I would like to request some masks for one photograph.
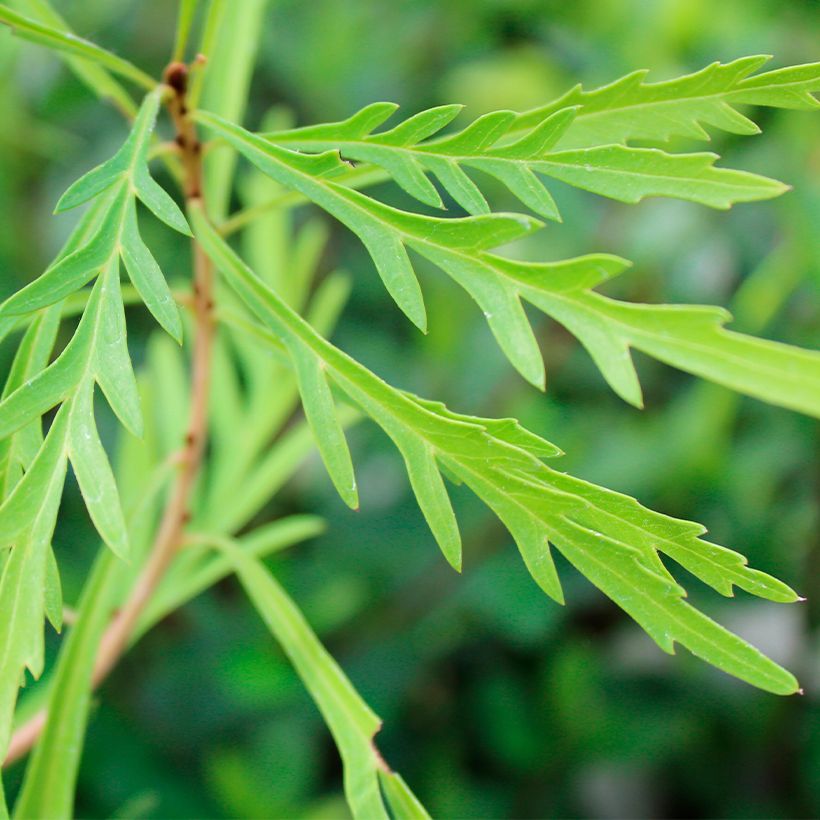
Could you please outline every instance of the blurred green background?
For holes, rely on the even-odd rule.
[[[820,817],[820,547],[817,540],[819,453],[816,422],[703,383],[643,358],[639,362],[647,410],[630,409],[610,392],[578,344],[557,326],[533,314],[549,370],[546,396],[529,388],[501,357],[475,305],[446,278],[422,273],[432,331],[424,338],[393,307],[358,242],[335,227],[321,268],[343,267],[355,275],[352,299],[335,336],[336,343],[393,383],[477,415],[513,415],[566,450],[563,469],[638,497],[647,506],[706,524],[714,540],[745,552],[755,566],[780,576],[809,599],[788,608],[740,596],[733,602],[689,585],[704,609],[797,672],[806,695],[782,700],[732,680],[685,654],[668,658],[628,619],[564,563],[566,608],[545,599],[529,578],[506,532],[469,493],[453,493],[466,539],[464,576],[453,574],[441,557],[410,495],[400,458],[374,427],[360,426],[351,437],[361,487],[362,511],[353,515],[336,498],[319,462],[314,458],[277,498],[269,513],[318,512],[329,521],[327,533],[274,561],[278,576],[385,725],[378,744],[435,817]],[[748,54],[772,53],[774,66],[818,60],[820,5],[816,0],[599,0],[575,3],[516,0],[270,1],[246,124],[255,128],[271,106],[285,106],[300,123],[344,117],[373,100],[395,100],[408,112],[447,102],[466,102],[469,117],[496,108],[522,109],[542,104],[581,79],[589,88],[640,67],[659,80]],[[344,817],[338,756],[314,706],[234,583],[227,582],[167,620],[131,653],[100,692],[81,771],[77,812],[82,817]],[[530,241],[529,258],[553,259],[594,251],[616,252],[636,263],[609,291],[634,300],[713,303],[731,307],[739,329],[814,348],[820,336],[820,121],[805,112],[758,112],[764,134],[750,139],[715,133],[712,144],[728,165],[773,176],[796,187],[781,199],[716,213],[692,204],[654,199],[632,208],[553,184],[564,219]],[[111,154],[125,133],[117,113],[94,100],[52,55],[0,34],[0,297],[41,272],[75,219],[49,216],[59,194],[78,173]],[[176,4],[165,0],[66,0],[54,3],[78,31],[159,74],[170,54]],[[90,526],[72,488],[56,540],[69,601],[75,598],[95,546]],[[133,353],[139,361],[150,324],[134,312]],[[497,190],[497,209],[516,207]],[[407,205],[395,189],[378,194]]]

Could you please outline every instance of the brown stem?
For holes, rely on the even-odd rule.
[[[192,305],[195,323],[191,383],[191,403],[187,435],[179,459],[179,471],[165,508],[149,555],[128,599],[112,620],[101,639],[92,676],[92,684],[95,688],[106,678],[125,651],[138,620],[183,541],[184,530],[190,516],[189,507],[194,486],[202,464],[207,437],[207,419],[211,369],[210,363],[214,328],[212,292],[213,288],[213,271],[210,261],[198,244],[193,242],[194,282]],[[174,122],[184,170],[184,189],[187,201],[202,197],[201,146],[194,125],[189,117],[186,103],[187,65],[173,62],[165,71],[165,81],[173,92],[167,104]],[[37,740],[45,724],[46,712],[42,710],[14,732],[3,766],[7,766],[26,754]]]

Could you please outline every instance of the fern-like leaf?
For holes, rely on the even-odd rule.
[[[141,408],[128,348],[119,268],[121,257],[139,294],[161,324],[176,338],[182,337],[178,311],[156,263],[139,237],[134,198],[139,197],[159,218],[181,232],[190,233],[183,215],[171,198],[150,177],[147,164],[148,142],[159,106],[159,90],[146,96],[127,140],[117,155],[73,184],[60,200],[58,211],[95,200],[73,232],[55,263],[42,276],[0,304],[0,320],[12,328],[27,316],[32,319],[19,348],[0,401],[0,554],[13,547],[6,558],[0,583],[0,611],[13,614],[0,625],[0,748],[6,749],[11,714],[24,668],[36,676],[41,672],[44,617],[59,623],[59,574],[55,569],[50,544],[67,469],[70,461],[91,519],[107,547],[123,558],[129,551],[129,537],[114,476],[98,433],[94,410],[94,393],[98,386],[122,424],[135,435],[142,431]],[[49,364],[64,301],[92,281],[77,329],[61,353]],[[44,438],[41,417],[57,405],[59,409]]]
[[[545,592],[560,601],[563,595],[548,545],[553,544],[568,560],[640,624],[665,652],[672,652],[676,642],[713,665],[766,690],[782,694],[793,693],[798,687],[793,676],[683,601],[685,593],[663,565],[659,553],[667,555],[726,595],[734,584],[772,601],[796,601],[796,595],[781,582],[748,567],[738,554],[701,540],[703,527],[652,512],[630,498],[552,470],[540,459],[559,454],[558,449],[512,422],[467,417],[394,389],[322,338],[244,265],[208,222],[197,206],[191,214],[200,242],[249,309],[271,330],[271,342],[289,350],[298,347],[320,359],[331,380],[391,437],[408,462],[408,472],[424,476],[443,469],[470,487],[502,520],[515,539],[530,572]],[[417,498],[445,554],[452,559],[452,544],[437,521],[442,509],[448,519],[453,514],[443,483],[420,493],[414,481]]]
[[[508,259],[489,252],[493,248],[523,236],[540,226],[536,219],[514,214],[488,214],[460,219],[442,219],[403,212],[333,182],[332,175],[340,165],[333,152],[308,157],[280,147],[212,115],[200,114],[200,119],[223,136],[263,172],[310,198],[356,233],[368,249],[389,292],[412,321],[424,330],[426,320],[421,292],[407,252],[407,246],[425,256],[466,289],[481,308],[503,352],[527,380],[543,389],[544,373],[540,351],[520,300],[524,299],[563,323],[583,342],[614,389],[630,403],[641,405],[640,387],[628,352],[631,345],[675,366],[772,403],[820,416],[820,354],[726,331],[721,326],[730,316],[715,308],[629,305],[587,291],[626,266],[624,260],[601,255],[541,265]]]
[[[737,202],[765,199],[781,194],[787,186],[751,173],[714,167],[715,154],[671,154],[656,150],[615,145],[579,150],[553,150],[573,123],[580,107],[555,109],[523,131],[513,111],[497,111],[482,116],[460,132],[427,140],[456,116],[461,106],[443,106],[418,113],[388,131],[372,133],[397,107],[389,103],[374,103],[344,121],[266,134],[270,142],[308,152],[339,150],[344,157],[383,168],[407,192],[425,204],[442,208],[441,198],[426,174],[433,174],[453,198],[469,213],[489,213],[487,200],[463,167],[476,169],[497,178],[525,205],[546,219],[560,219],[557,205],[535,172],[620,201],[637,202],[648,196],[677,197],[724,210]]]

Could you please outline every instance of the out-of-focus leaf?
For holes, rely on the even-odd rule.
[[[153,90],[157,84],[154,79],[128,61],[94,44],[75,35],[42,23],[17,13],[4,5],[0,5],[0,23],[9,26],[16,35],[22,38],[47,47],[59,53],[82,58],[123,76],[148,90]]]
[[[791,109],[809,110],[819,106],[811,92],[820,90],[820,62],[753,74],[771,58],[763,55],[740,58],[727,64],[715,63],[689,75],[660,83],[643,83],[648,71],[639,70],[595,90],[585,91],[580,84],[545,106],[520,114],[512,127],[517,130],[529,129],[549,115],[568,106],[578,106],[577,116],[560,141],[560,147],[585,147],[637,140],[666,141],[675,136],[709,140],[703,124],[735,134],[748,135],[760,132],[757,125],[737,111],[735,106],[749,104]]]
[[[363,701],[341,669],[321,644],[297,607],[269,572],[258,561],[230,541],[219,539],[216,543],[233,563],[238,577],[251,601],[292,663],[316,703],[333,735],[343,760],[345,793],[354,818],[388,818],[380,790],[379,772],[386,768],[372,741],[382,722]],[[414,799],[406,797],[401,806],[419,804]],[[415,815],[425,817],[423,810]]]
[[[84,590],[76,623],[72,628],[61,651],[51,689],[45,726],[27,767],[21,792],[14,809],[14,817],[22,819],[36,817],[69,818],[73,815],[74,792],[89,712],[94,662],[103,632],[109,621],[114,602],[112,594],[118,574],[128,569],[107,550],[100,554]]]

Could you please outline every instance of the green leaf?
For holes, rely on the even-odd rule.
[[[741,171],[712,167],[718,155],[710,153],[684,154],[669,154],[659,150],[612,145],[603,147],[553,153],[533,164],[534,169],[571,185],[629,203],[636,203],[649,196],[673,197],[691,201],[719,209],[727,209],[736,203],[768,199],[779,195],[790,189],[786,185],[759,175]]]
[[[380,769],[378,774],[384,795],[387,800],[392,816],[396,820],[426,820],[429,816],[425,809],[408,787],[401,775],[396,772]]]
[[[43,630],[45,611],[45,589],[49,548],[56,520],[66,468],[66,461],[63,446],[67,412],[61,411],[57,416],[44,446],[31,468],[10,497],[0,509],[0,519],[7,532],[13,532],[14,545],[2,568],[0,579],[0,758],[4,758],[11,735],[12,718],[18,690],[26,667],[36,678],[42,673],[44,655]],[[19,528],[20,504],[34,492],[40,501],[23,530]],[[8,543],[4,537],[0,543]]]
[[[107,545],[119,556],[125,558],[128,553],[128,536],[113,472],[97,431],[93,409],[93,381],[84,381],[71,401],[68,434],[68,452],[85,504],[97,530]]]
[[[8,25],[17,36],[64,54],[85,59],[124,77],[149,90],[156,88],[157,82],[144,72],[126,60],[94,44],[75,35],[36,21],[15,12],[6,6],[0,3],[0,24]]]
[[[76,623],[72,628],[60,653],[49,697],[45,726],[27,767],[20,795],[14,809],[14,817],[22,819],[36,817],[69,818],[73,815],[74,793],[90,706],[94,660],[104,631],[109,622],[114,603],[112,592],[119,577],[128,567],[105,550],[98,558],[84,589]]]
[[[817,388],[819,354],[723,331],[713,309],[666,306],[632,306],[587,292],[625,266],[624,260],[598,255],[555,263],[530,263],[504,258],[485,251],[531,232],[539,223],[513,215],[489,215],[460,219],[438,219],[398,211],[338,185],[325,177],[311,176],[311,163],[329,155],[306,157],[278,147],[212,115],[202,113],[198,118],[233,144],[263,172],[306,195],[353,230],[369,249],[390,292],[401,308],[418,324],[423,317],[423,304],[405,246],[414,248],[458,282],[479,304],[498,343],[516,369],[531,383],[543,389],[544,375],[541,354],[521,303],[522,297],[566,326],[588,349],[610,384],[625,400],[641,405],[640,387],[629,354],[630,345],[679,367],[764,400],[814,415],[820,414],[820,395]],[[703,174],[709,184],[699,193],[720,207],[727,203],[721,169],[711,168],[708,155],[672,157],[651,150],[616,147],[593,150],[608,157],[614,169],[625,155],[666,174],[663,184],[670,190],[690,187],[692,174]],[[645,187],[652,174],[643,172],[641,187],[635,188],[624,173],[614,171],[609,185],[623,197],[639,197],[641,190],[659,192],[663,187]],[[774,183],[752,183],[746,193],[753,196]],[[734,185],[747,178],[741,172],[727,172]],[[773,367],[759,369],[760,356]]]
[[[133,182],[137,196],[144,205],[161,221],[176,231],[186,236],[190,236],[190,229],[179,207],[166,191],[153,180],[146,165],[140,164],[134,170]]]
[[[140,436],[143,424],[140,401],[128,347],[119,265],[121,255],[138,291],[163,326],[179,340],[182,325],[170,292],[152,256],[139,236],[134,195],[142,196],[160,217],[184,233],[191,233],[178,207],[150,177],[146,160],[162,92],[158,89],[145,97],[126,141],[112,159],[78,179],[59,200],[58,211],[95,200],[66,243],[56,262],[39,278],[0,304],[0,316],[16,317],[55,306],[48,315],[50,337],[32,360],[25,341],[22,357],[38,366],[27,366],[25,379],[14,373],[0,401],[0,457],[4,492],[16,482],[20,468],[34,459],[33,467],[20,479],[20,492],[8,497],[18,509],[20,527],[25,527],[43,501],[44,485],[36,480],[37,449],[43,457],[50,453],[51,434],[41,446],[41,416],[63,402],[69,415],[67,439],[59,445],[59,459],[69,455],[90,515],[105,543],[120,556],[128,551],[127,533],[111,468],[97,432],[93,409],[94,385],[98,384],[115,414],[130,432]],[[55,362],[47,363],[61,309],[61,302],[94,279],[75,333]],[[11,447],[26,451],[21,459]],[[31,328],[40,327],[36,319]]]
[[[692,74],[660,83],[644,83],[647,70],[637,71],[595,90],[587,91],[578,85],[553,102],[518,116],[510,131],[526,132],[546,117],[569,106],[577,106],[577,114],[557,144],[562,148],[580,148],[639,140],[666,141],[674,137],[709,140],[703,125],[740,135],[757,134],[760,128],[736,110],[735,105],[748,104],[807,110],[819,107],[811,92],[820,90],[820,63],[792,67],[750,76],[769,60],[769,56],[750,56],[726,64],[714,63]]]
[[[358,496],[352,462],[342,426],[338,418],[322,361],[311,351],[298,343],[289,345],[289,351],[293,360],[306,417],[315,435],[317,446],[337,491],[348,506],[354,509],[358,509]]]
[[[47,366],[55,342],[60,320],[60,310],[52,308],[43,312],[29,325],[17,350],[4,387],[1,398],[5,398]],[[43,437],[41,425],[36,421],[0,441],[0,502],[7,497],[20,477],[20,471],[28,468],[42,445]]]
[[[135,204],[129,203],[122,239],[122,258],[129,276],[144,303],[158,322],[178,343],[182,343],[182,325],[178,308],[159,266],[140,236],[137,221]]]
[[[487,114],[456,134],[428,142],[421,142],[449,124],[461,106],[444,106],[420,112],[389,131],[371,133],[397,107],[389,103],[376,103],[362,110],[345,121],[266,134],[271,142],[309,151],[339,150],[347,158],[381,167],[410,195],[433,207],[443,207],[441,199],[426,174],[433,174],[453,198],[471,214],[487,213],[489,209],[483,194],[461,167],[465,165],[479,168],[496,177],[526,204],[541,215],[551,219],[559,218],[554,202],[539,180],[528,169],[528,163],[544,154],[575,114],[572,109],[550,118],[512,145],[495,147],[517,116],[512,112],[503,111]]]
[[[112,158],[88,172],[69,187],[58,202],[55,212],[61,212],[75,207],[95,197],[121,180],[129,187],[129,197],[134,193],[159,219],[180,233],[189,236],[190,230],[180,209],[166,191],[152,179],[148,166],[148,151],[160,103],[161,90],[157,90],[146,96],[138,112],[130,133],[124,144]],[[127,217],[124,212],[119,218],[118,238],[122,233],[122,224]]]
[[[269,572],[256,560],[226,538],[215,542],[233,563],[238,577],[251,601],[287,655],[321,712],[335,740],[343,760],[345,794],[354,818],[389,818],[380,791],[379,772],[387,769],[372,741],[382,722],[363,701],[341,669],[323,647],[297,607]],[[418,802],[406,795],[402,805]]]
[[[727,208],[736,202],[770,198],[786,191],[787,186],[754,174],[712,167],[716,154],[668,154],[656,149],[628,148],[620,144],[574,151],[553,151],[553,146],[571,126],[579,107],[569,107],[547,115],[512,143],[498,144],[517,120],[513,113],[503,111],[488,113],[457,134],[423,143],[394,138],[392,130],[374,135],[349,126],[359,115],[343,122],[286,131],[265,135],[274,143],[309,151],[340,150],[345,157],[383,167],[402,188],[425,204],[442,207],[437,193],[424,174],[433,173],[459,204],[471,213],[487,213],[487,203],[477,186],[462,170],[461,165],[476,168],[497,178],[528,207],[548,219],[561,219],[554,201],[534,172],[538,172],[575,186],[625,202],[636,202],[647,196],[666,196],[689,200],[717,208]]]
[[[664,567],[658,552],[668,555],[725,594],[734,584],[775,601],[795,601],[797,597],[788,587],[745,566],[737,554],[700,540],[704,528],[650,511],[628,497],[579,480],[547,467],[539,458],[557,453],[555,448],[509,421],[494,421],[462,416],[394,389],[316,334],[248,269],[195,208],[191,214],[200,243],[249,309],[286,345],[298,341],[314,351],[335,383],[395,440],[399,434],[424,443],[442,467],[469,486],[510,529],[534,577],[547,593],[560,600],[560,588],[549,551],[550,543],[617,604],[630,614],[665,651],[673,651],[675,641],[722,670],[768,691],[785,695],[798,690],[794,677],[740,639],[718,626],[682,600],[685,592]]]
[[[146,95],[128,138],[114,157],[77,180],[65,193],[58,203],[57,211],[66,210],[104,194],[104,212],[99,224],[81,222],[67,248],[55,264],[37,279],[13,295],[0,306],[0,316],[28,313],[64,299],[93,279],[123,253],[145,265],[145,255],[138,252],[137,245],[139,238],[134,209],[134,192],[164,221],[182,233],[190,235],[190,231],[179,208],[168,195],[150,176],[147,165],[147,152],[159,105],[160,91]],[[144,287],[146,278],[156,278],[157,271],[143,271],[137,288]],[[155,281],[151,294],[158,293]]]
[[[268,0],[244,0],[241,13],[236,13],[232,3],[216,0],[210,4],[204,35],[213,34],[199,50],[208,58],[207,69],[194,78],[188,106],[193,110],[200,105],[199,95],[201,90],[203,106],[233,121],[241,122],[245,111],[252,74],[268,7]],[[210,153],[204,157],[205,197],[212,215],[221,220],[226,215],[236,161],[234,152],[221,150]]]
[[[515,215],[486,215],[464,219],[439,219],[408,214],[373,201],[356,192],[311,175],[311,165],[304,156],[273,145],[214,115],[199,113],[198,118],[222,135],[259,168],[281,183],[305,194],[356,233],[368,249],[387,288],[403,312],[421,329],[425,330],[426,318],[420,289],[405,248],[405,242],[415,237],[427,237],[453,248],[478,251],[510,241],[534,230],[540,224],[531,218]]]
[[[392,436],[404,459],[411,486],[424,516],[445,557],[454,569],[461,572],[462,564],[462,545],[457,523],[448,494],[436,462],[434,451],[427,443],[415,436],[408,436],[396,431]]]
[[[52,478],[65,469],[68,412],[61,410],[57,415],[44,441],[37,454],[21,479],[0,506],[0,547],[10,546],[20,535],[24,533],[36,518],[51,485]]]
[[[0,432],[8,435],[35,421],[49,409],[62,401],[68,412],[68,438],[59,442],[60,455],[67,449],[93,522],[108,545],[120,555],[127,550],[127,539],[112,474],[94,422],[92,398],[95,380],[103,386],[112,406],[135,434],[140,433],[142,422],[130,360],[124,347],[124,320],[115,308],[121,309],[118,279],[114,270],[110,270],[96,283],[74,336],[57,360],[27,383],[22,385],[0,402]],[[56,434],[53,426],[30,470],[18,484],[7,502],[18,507],[16,526],[23,528],[38,505],[37,496],[44,486],[32,477],[40,457],[46,458]],[[18,499],[27,499],[25,506]]]
[[[534,284],[521,289],[522,296],[563,324],[584,343],[614,390],[634,404],[640,404],[640,393],[627,349],[633,347],[673,366],[762,400],[814,416],[820,416],[820,353],[733,332],[722,327],[732,316],[720,308],[699,306],[644,305],[619,302],[586,289],[582,280],[569,287],[547,277],[548,267],[504,262],[495,257],[494,262],[518,276],[526,272]]]
[[[92,280],[115,258],[120,230],[128,195],[124,187],[120,187],[111,201],[107,214],[92,238],[85,244],[50,267],[38,278],[8,298],[0,307],[0,315],[11,315],[29,313],[60,301]]]
[[[93,344],[93,361],[91,365],[97,382],[103,391],[110,406],[124,426],[137,437],[142,434],[143,423],[137,386],[128,348],[125,317],[118,270],[115,263],[99,279],[100,295],[96,334]]]
[[[59,569],[53,548],[49,548],[48,553],[45,580],[44,599],[45,615],[54,628],[58,633],[62,630],[63,620],[63,601],[62,586]]]
[[[178,7],[177,24],[174,49],[174,60],[181,61],[184,59],[188,37],[196,12],[198,4],[198,0],[181,0]]]

